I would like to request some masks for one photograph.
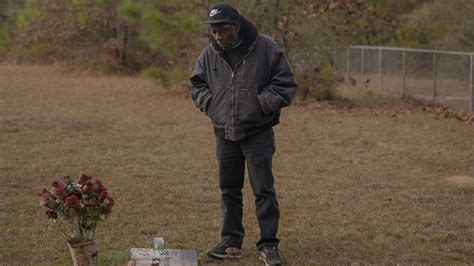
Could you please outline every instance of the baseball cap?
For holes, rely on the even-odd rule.
[[[214,5],[209,9],[208,20],[202,23],[204,24],[208,24],[212,25],[219,24],[224,24],[229,22],[236,21],[240,19],[240,15],[237,10],[230,5],[226,3],[219,3]]]

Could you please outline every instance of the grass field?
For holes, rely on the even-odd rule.
[[[163,235],[168,248],[197,249],[201,265],[225,264],[236,265],[259,265],[255,248],[258,235],[252,195],[247,181],[245,185],[244,220],[246,231],[244,258],[226,263],[207,259],[204,253],[219,240],[220,209],[214,138],[211,124],[186,95],[164,90],[146,80],[127,77],[105,77],[82,74],[66,74],[57,67],[0,65],[0,182],[4,185],[0,192],[0,265],[55,265],[72,264],[67,246],[57,233],[46,229],[47,220],[39,203],[38,193],[56,179],[84,171],[103,181],[116,201],[112,215],[99,225],[97,237],[101,265],[122,265],[126,263],[131,247],[152,247],[152,236]],[[437,119],[417,108],[403,107],[398,101],[352,92],[348,97],[356,106],[351,108],[319,103],[296,103],[283,111],[281,124],[275,127],[277,150],[274,160],[274,170],[281,211],[280,230],[281,250],[290,265],[379,264],[424,264],[437,265],[474,263],[474,126],[451,119]]]

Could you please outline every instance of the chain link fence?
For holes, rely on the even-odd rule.
[[[371,46],[351,46],[334,52],[334,65],[337,72],[345,76],[346,82],[353,85],[362,85],[385,94],[400,97],[406,96],[427,101],[434,101],[443,105],[474,113],[474,83],[473,79],[474,53],[456,52],[432,50],[385,47]]]

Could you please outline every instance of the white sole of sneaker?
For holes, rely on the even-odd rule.
[[[237,259],[242,257],[242,253],[241,251],[237,252],[238,251],[232,252],[232,249],[231,252],[228,252],[225,254],[209,253],[208,256],[220,259],[230,259],[234,258]]]
[[[265,264],[265,266],[279,266],[283,264],[269,264],[266,262],[264,257],[262,255],[261,257],[260,255],[259,260]]]

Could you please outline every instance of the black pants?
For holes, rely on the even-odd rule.
[[[279,240],[276,236],[278,230],[279,214],[279,208],[274,187],[274,178],[272,172],[272,158],[275,151],[275,145],[273,128],[248,137],[243,140],[237,141],[230,141],[216,137],[216,151],[219,168],[219,183],[222,194],[221,201],[223,224],[221,235],[221,242],[241,247],[244,235],[244,229],[242,224],[243,202],[242,190],[244,183],[245,162],[247,162],[250,183],[255,197],[256,213],[260,229],[260,238],[256,245],[259,250],[263,247],[269,245],[278,246]]]

